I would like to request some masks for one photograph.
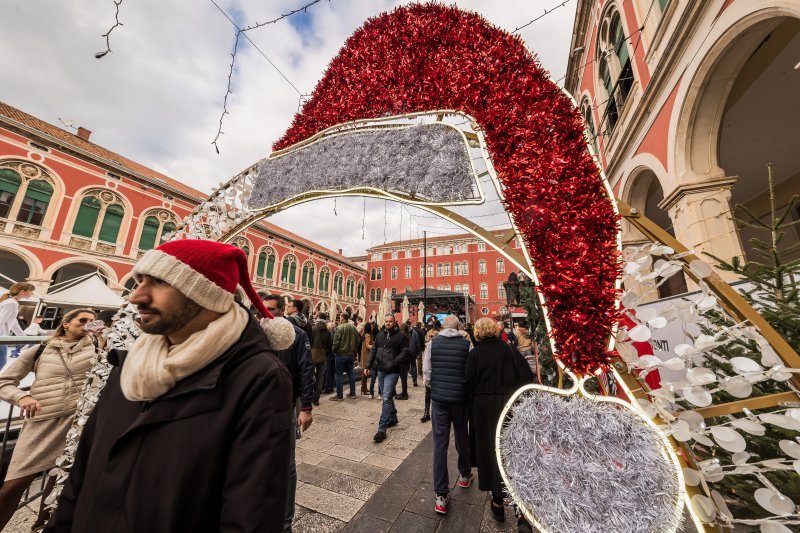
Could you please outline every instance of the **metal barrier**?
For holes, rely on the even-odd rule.
[[[4,401],[0,401],[0,406],[7,406],[0,447],[0,480],[4,479],[22,426],[23,420],[19,413],[17,406]],[[10,355],[17,349],[21,352],[26,347],[40,344],[47,336],[0,336],[0,347],[5,348],[7,360],[6,365],[10,364],[15,356]],[[48,476],[44,471],[26,490],[21,499],[18,507],[20,508],[39,498],[42,494],[46,485]],[[20,389],[26,391],[30,390],[30,386],[21,384]]]

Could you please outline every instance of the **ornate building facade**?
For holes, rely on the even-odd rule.
[[[474,302],[475,312],[469,315],[479,318],[485,316],[496,317],[507,304],[505,288],[503,284],[516,269],[512,264],[493,248],[471,234],[427,238],[427,254],[424,249],[423,239],[416,239],[386,243],[367,250],[368,293],[366,297],[368,312],[377,311],[382,297],[387,292],[392,295],[425,288],[459,292],[471,297]],[[497,230],[497,235],[504,235],[509,230]],[[519,250],[519,242],[515,240],[513,246]]]
[[[800,0],[579,0],[576,14],[565,86],[581,107],[588,135],[617,197],[646,214],[691,249],[723,258],[753,257],[749,240],[753,234],[733,221],[737,204],[742,204],[758,216],[768,217],[770,208],[766,164],[773,163],[776,207],[784,206],[794,194],[800,193],[800,153],[796,148],[800,133],[800,106],[795,102],[800,89]],[[630,227],[624,227],[624,245],[632,246],[643,242],[643,236]],[[686,283],[680,282],[663,288],[661,297],[686,291]],[[800,229],[783,237],[785,246],[800,241]]]
[[[8,278],[18,281],[27,280],[35,285],[39,294],[44,295],[52,285],[95,271],[99,272],[113,289],[122,292],[134,287],[130,268],[142,254],[165,240],[178,224],[206,196],[199,191],[91,142],[89,130],[79,128],[76,135],[0,102],[0,275],[0,285],[8,287]],[[359,297],[367,294],[365,270],[341,255],[267,222],[263,221],[232,240],[247,254],[256,289],[301,299],[315,308],[327,305],[336,290],[340,309],[357,311]]]

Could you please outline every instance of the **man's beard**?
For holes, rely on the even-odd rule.
[[[199,314],[203,308],[192,300],[186,298],[182,304],[177,306],[174,311],[170,313],[146,307],[144,309],[157,312],[156,320],[151,320],[148,324],[142,323],[140,326],[145,333],[156,335],[165,335],[179,330]]]

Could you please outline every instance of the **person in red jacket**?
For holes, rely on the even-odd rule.
[[[290,451],[295,424],[291,375],[273,352],[289,347],[294,339],[294,328],[284,319],[272,319],[250,284],[244,252],[232,245],[200,240],[178,240],[147,252],[133,268],[138,284],[129,301],[138,307],[143,332],[128,352],[112,350],[107,357],[114,366],[98,402],[86,424],[56,510],[45,531],[57,533],[134,532],[261,532],[282,530],[287,497]],[[263,318],[262,325],[232,298],[238,282]]]

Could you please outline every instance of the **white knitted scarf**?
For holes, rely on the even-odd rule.
[[[169,346],[164,335],[142,334],[131,348],[127,356],[121,372],[121,386],[124,396],[131,401],[149,401],[158,398],[175,386],[176,382],[195,373],[206,366],[221,355],[239,339],[249,320],[248,312],[234,303],[230,309],[204,329],[192,334],[182,343]]]

